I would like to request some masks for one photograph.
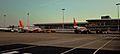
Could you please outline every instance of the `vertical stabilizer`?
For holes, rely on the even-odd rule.
[[[77,24],[75,18],[74,19],[74,30],[77,26]]]
[[[19,20],[20,29],[21,28],[23,28],[23,25],[21,20]]]

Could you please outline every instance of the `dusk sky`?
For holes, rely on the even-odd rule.
[[[27,14],[29,11],[30,24],[38,23],[42,24],[40,23],[62,23],[62,18],[63,14],[61,9],[64,8],[65,8],[64,13],[65,11],[65,22],[73,22],[73,18],[77,18],[75,19],[80,22],[84,21],[88,19],[100,19],[100,16],[105,15],[110,15],[112,19],[117,19],[117,8],[116,3],[119,3],[120,1],[120,0],[0,0],[0,25],[1,27],[4,23],[4,18],[6,19],[6,25],[18,25],[19,18],[20,19],[22,20],[24,25],[26,25],[27,19]],[[5,15],[6,13],[6,17],[4,17],[4,13]]]

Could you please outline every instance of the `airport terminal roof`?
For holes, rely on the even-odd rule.
[[[88,22],[93,21],[91,22],[96,21],[118,21],[119,20],[120,22],[120,19],[90,19],[86,20]]]
[[[40,23],[42,24],[33,24],[36,25],[59,25],[64,24],[62,23],[42,23],[44,24]],[[85,24],[89,22],[87,22],[77,22],[77,24]],[[65,24],[73,24],[73,22],[69,22],[69,23],[63,23]]]

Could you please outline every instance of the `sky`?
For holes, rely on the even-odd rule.
[[[0,0],[0,26],[3,26],[5,23],[6,27],[8,25],[18,25],[19,23],[19,19],[21,19],[22,20],[24,25],[28,24],[27,23],[27,19],[29,18],[29,22],[31,25],[34,24],[39,23],[37,24],[48,23],[62,23],[63,21],[63,9],[62,11],[63,7],[65,9],[64,12],[64,22],[73,22],[73,18],[77,18],[75,19],[79,22],[83,22],[89,19],[100,19],[100,16],[107,15],[111,16],[111,18],[116,19],[117,19],[117,8],[116,4],[119,3],[120,3],[120,0]],[[29,16],[26,14],[29,13]],[[6,17],[3,16],[6,15]]]

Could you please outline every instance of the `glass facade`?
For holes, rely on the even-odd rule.
[[[90,30],[112,30],[113,31],[114,30],[114,31],[117,31],[118,30],[118,27],[120,28],[120,19],[96,19],[96,20],[86,20],[88,22],[88,25],[87,26]],[[119,23],[118,22],[119,22]],[[120,29],[119,30],[120,30]]]
[[[49,24],[34,24],[35,26],[39,26],[40,28],[53,29],[62,29],[63,27],[62,28],[62,23],[53,23]],[[73,25],[74,27],[73,23],[64,23],[64,29],[73,29]],[[87,25],[87,22],[81,22],[83,23],[78,22],[77,25],[78,26],[83,26]]]

